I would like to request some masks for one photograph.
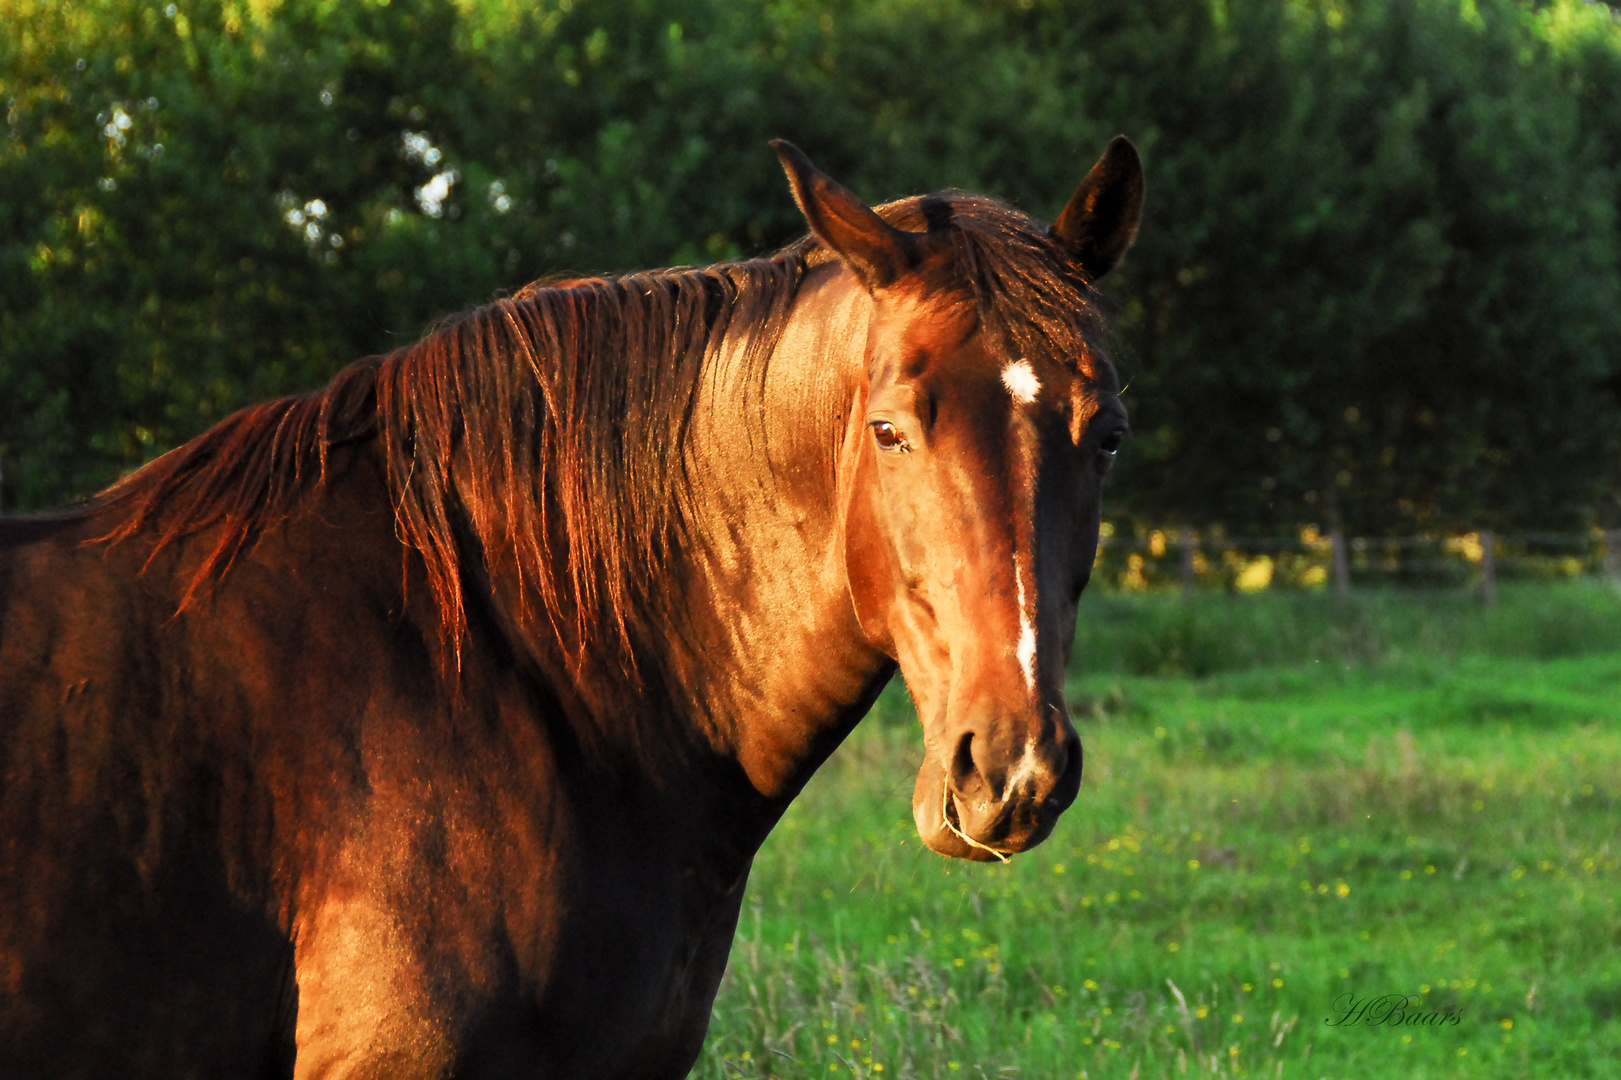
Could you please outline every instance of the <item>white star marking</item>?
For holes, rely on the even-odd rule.
[[[1008,363],[1001,372],[1002,382],[1016,402],[1022,404],[1029,404],[1035,401],[1041,385],[1031,366],[1027,361],[1021,360]]]

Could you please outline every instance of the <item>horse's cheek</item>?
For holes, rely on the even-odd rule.
[[[895,601],[895,583],[898,577],[894,553],[878,524],[874,487],[858,481],[856,492],[852,499],[846,521],[845,560],[848,583],[857,618],[863,633],[871,644],[893,658],[897,657],[891,622],[891,611]]]

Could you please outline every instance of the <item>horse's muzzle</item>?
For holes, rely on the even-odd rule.
[[[1021,754],[1000,753],[996,739],[967,730],[957,736],[948,762],[938,762],[936,753],[926,755],[914,793],[914,816],[921,839],[932,849],[944,855],[980,861],[1003,859],[1036,846],[1049,835],[1062,812],[1075,800],[1082,777],[1083,755],[1079,739],[1066,720],[1044,731],[1042,738],[1024,743]],[[991,725],[988,730],[996,732],[1003,725]]]

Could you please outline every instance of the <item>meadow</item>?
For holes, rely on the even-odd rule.
[[[697,1078],[1143,1078],[1211,1074],[1370,1080],[1374,1078],[1621,1076],[1621,736],[1621,594],[1607,582],[1507,586],[1492,610],[1462,594],[1366,593],[1341,604],[1322,594],[1087,596],[1069,694],[1088,757],[1081,795],[1045,845],[1002,866],[949,861],[920,848],[909,800],[922,737],[899,680],[794,805],[759,856]]]

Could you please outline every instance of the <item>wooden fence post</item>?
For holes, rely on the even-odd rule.
[[[1621,529],[1606,529],[1604,533],[1605,545],[1605,568],[1608,575],[1612,578],[1621,578]]]
[[[1330,532],[1332,570],[1335,596],[1342,600],[1348,598],[1350,590],[1349,559],[1347,541],[1342,529],[1335,527]]]
[[[1496,598],[1496,545],[1493,530],[1486,529],[1479,532],[1479,540],[1481,547],[1481,570],[1482,574],[1481,595],[1483,603],[1487,606],[1495,605]]]
[[[1186,598],[1192,595],[1195,583],[1195,567],[1194,560],[1196,545],[1194,533],[1190,526],[1184,524],[1180,530],[1178,540],[1181,562],[1180,567],[1182,596]]]

